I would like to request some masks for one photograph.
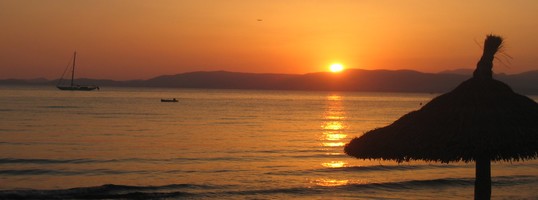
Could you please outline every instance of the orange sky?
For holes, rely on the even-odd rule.
[[[146,79],[165,74],[174,74],[193,71],[225,70],[230,71],[264,73],[289,73],[300,74],[327,70],[330,63],[339,62],[350,68],[375,69],[409,69],[427,72],[437,72],[449,69],[474,67],[481,53],[480,45],[486,34],[493,33],[503,35],[506,39],[506,51],[513,59],[505,65],[497,64],[493,71],[509,74],[538,69],[538,0],[516,0],[496,1],[480,0],[433,1],[413,0],[351,0],[347,1],[261,0],[184,0],[0,0],[0,78],[59,78],[76,48],[78,54],[78,77],[125,80],[130,79]]]

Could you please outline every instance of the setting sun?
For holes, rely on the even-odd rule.
[[[344,70],[344,66],[342,64],[338,63],[333,63],[335,64],[331,64],[330,67],[330,71],[334,73],[336,73],[340,72]]]

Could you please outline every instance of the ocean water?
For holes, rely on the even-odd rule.
[[[387,125],[408,112],[418,109],[439,94],[373,93],[279,91],[169,89],[141,88],[106,88],[93,92],[60,91],[52,87],[16,87],[0,86],[0,199],[24,198],[37,199],[70,199],[83,198],[112,199],[116,198],[189,199],[469,199],[473,198],[474,163],[457,163],[445,164],[426,162],[397,163],[388,161],[354,159],[342,153],[345,143],[371,129]],[[538,160],[521,162],[500,162],[492,164],[493,199],[538,199]],[[178,98],[178,103],[161,103],[160,98]]]

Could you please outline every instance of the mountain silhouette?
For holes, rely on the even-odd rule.
[[[223,71],[206,71],[192,72],[173,75],[165,75],[145,80],[135,80],[123,81],[92,79],[76,79],[77,83],[119,87],[153,87],[186,88],[231,89],[290,90],[327,91],[357,91],[380,92],[416,92],[437,93],[450,91],[459,83],[469,78],[472,74],[465,70],[446,71],[439,73],[426,73],[410,70],[377,70],[349,69],[339,73],[322,72],[302,74],[247,73]],[[538,94],[538,70],[513,75],[495,74],[494,78],[507,83],[517,92],[527,94]],[[21,85],[55,85],[57,80],[50,81],[42,79],[24,80],[9,79],[0,81],[0,85],[8,85],[12,84]]]

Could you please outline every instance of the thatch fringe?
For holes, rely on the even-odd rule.
[[[469,162],[475,160],[478,156],[486,154],[494,161],[514,161],[538,158],[538,104],[531,99],[515,93],[505,84],[499,81],[493,80],[486,81],[473,78],[464,82],[453,91],[435,98],[419,110],[408,113],[389,126],[369,131],[359,138],[355,138],[345,146],[345,152],[349,155],[363,159],[375,159],[394,160],[398,162],[416,160],[437,161],[446,163],[457,161]]]

